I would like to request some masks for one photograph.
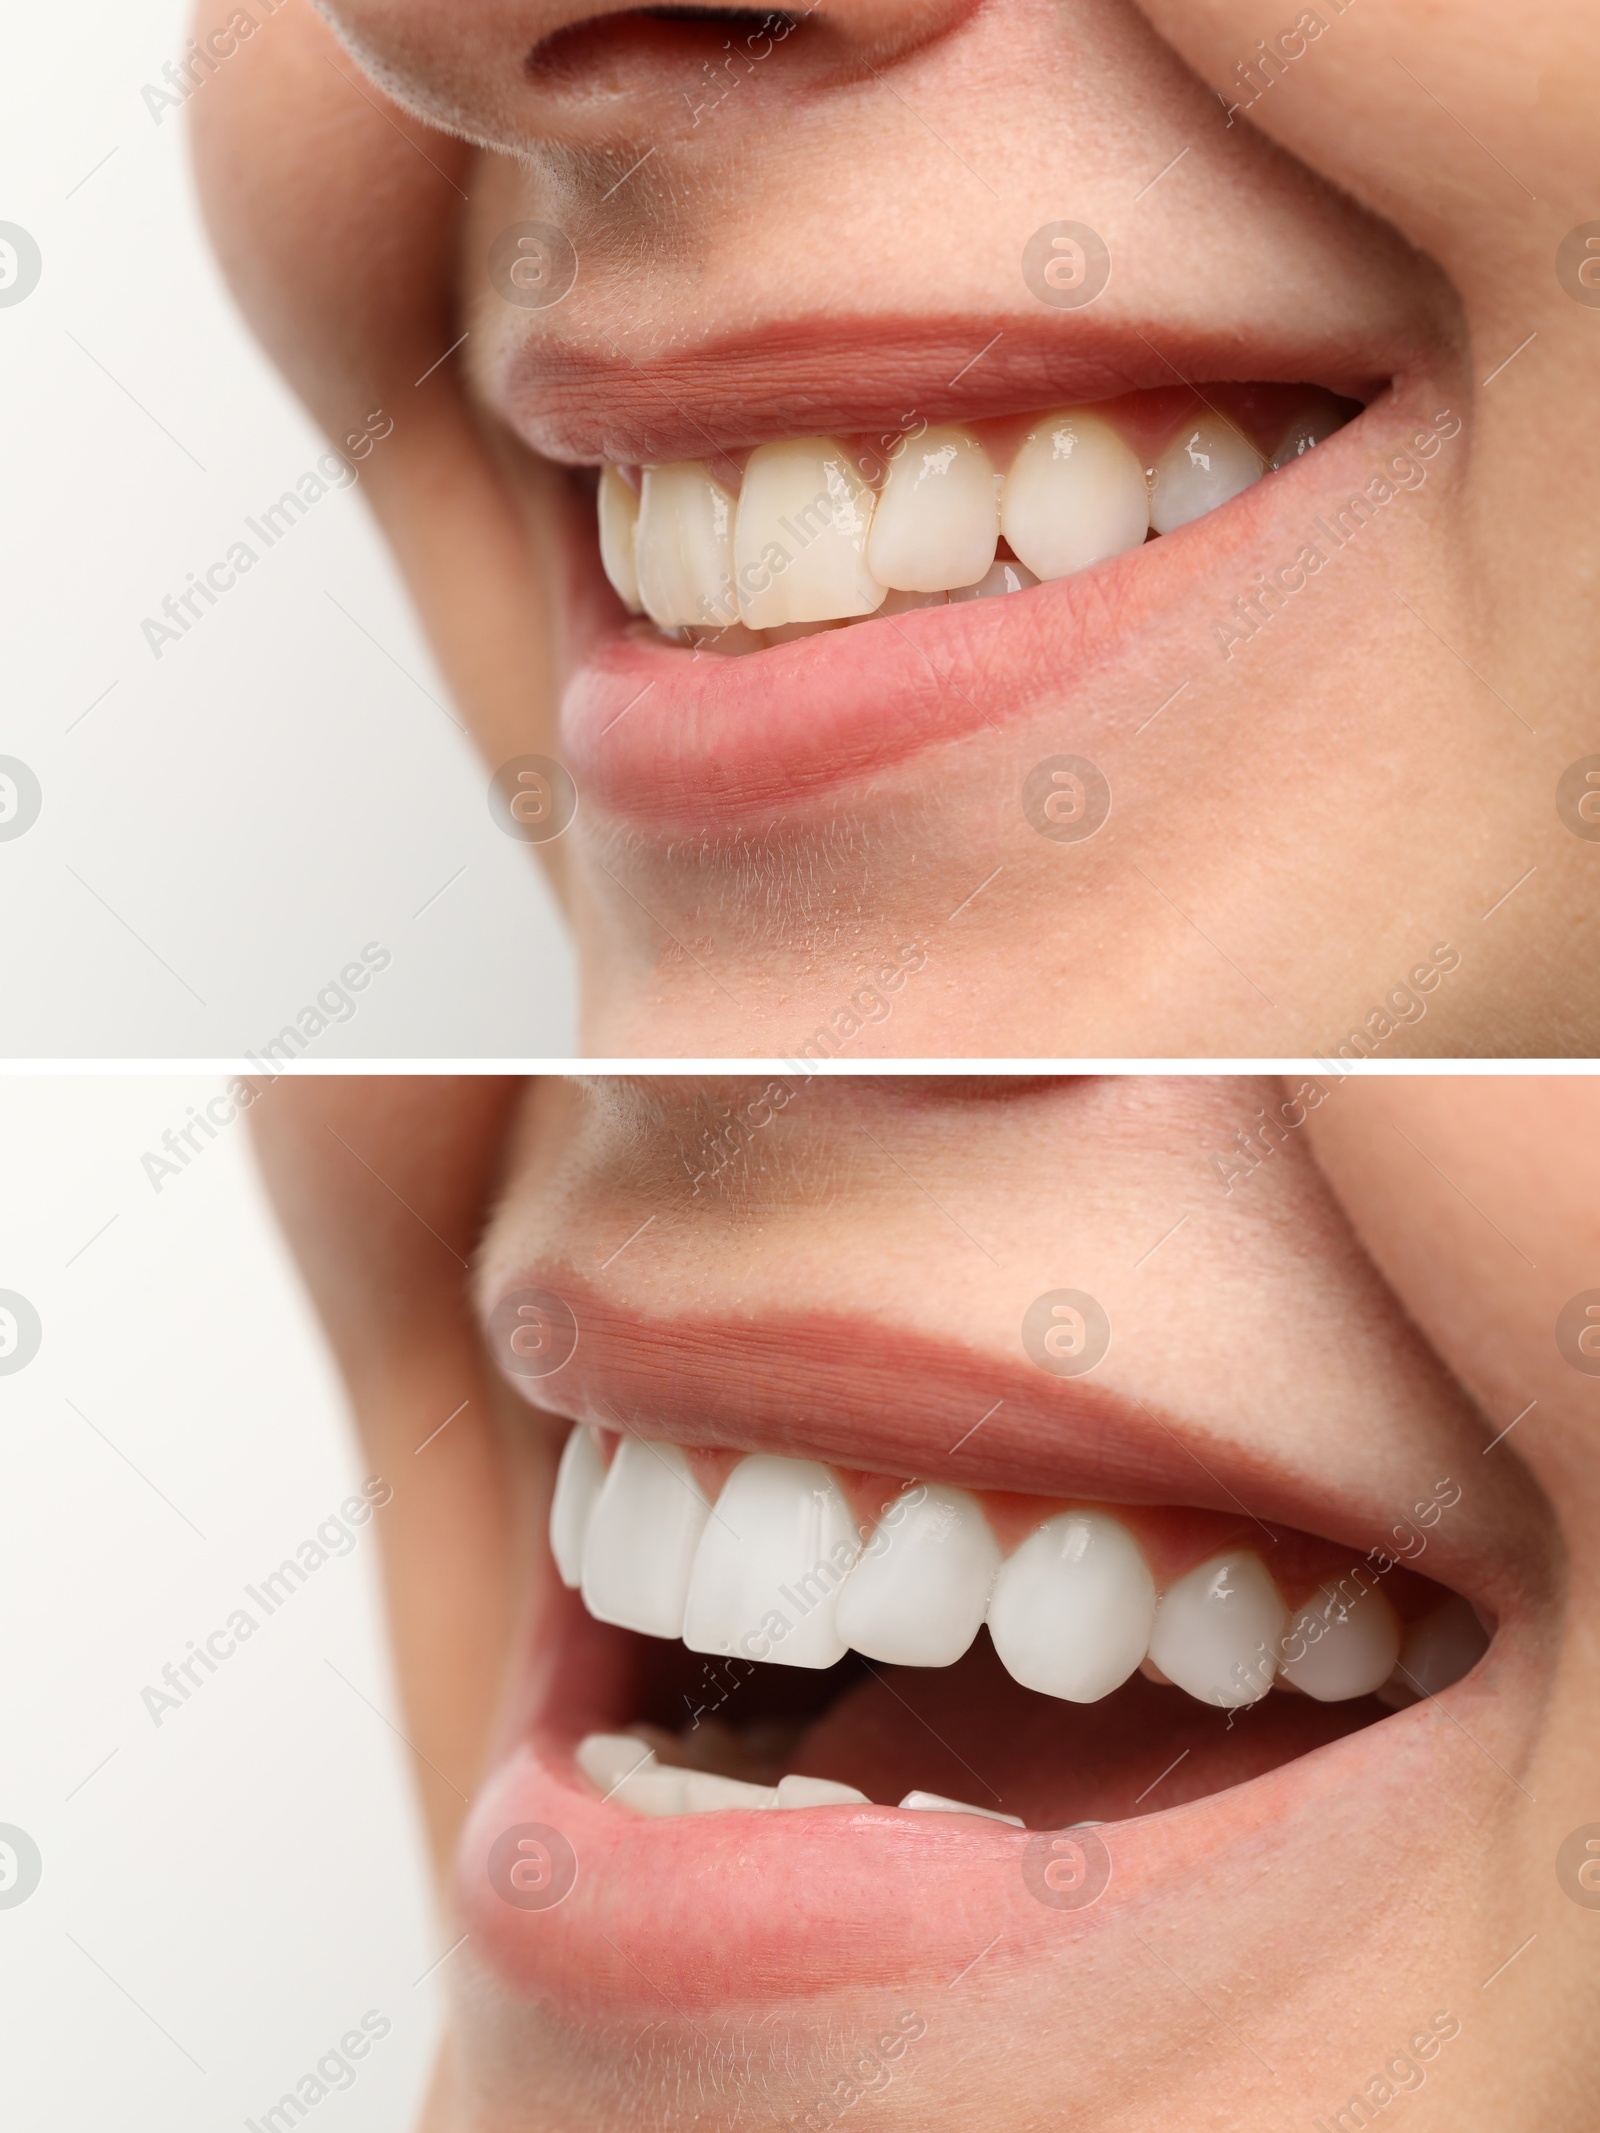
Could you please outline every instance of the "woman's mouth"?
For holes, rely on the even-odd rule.
[[[863,1394],[809,1377],[804,1420],[751,1427],[762,1398],[747,1387],[684,1418],[694,1357],[587,1318],[576,1359],[519,1387],[570,1418],[551,1510],[552,1587],[498,1765],[475,1804],[458,1858],[459,1898],[481,1953],[522,1992],[600,2016],[668,1999],[681,2012],[940,1966],[984,1920],[1026,1949],[1048,1915],[1097,1908],[1115,1879],[1127,1895],[1154,1874],[1193,1873],[1271,1828],[1280,1846],[1320,1824],[1335,1796],[1373,1806],[1443,1748],[1436,1710],[1467,1710],[1477,1731],[1496,1579],[1470,1571],[1476,1520],[1459,1479],[1436,1474],[1385,1512],[1337,1490],[1322,1535],[1303,1522],[1308,1489],[1207,1455],[1203,1467],[1167,1424],[1078,1380],[1014,1375],[1001,1398],[1012,1410],[956,1445],[914,1388],[937,1377],[936,1355],[906,1373],[911,1414],[855,1430],[858,1446],[903,1471],[842,1463],[843,1412]],[[1057,1424],[1043,1440],[1025,1413],[1040,1382]],[[660,1358],[654,1418],[646,1354]]]

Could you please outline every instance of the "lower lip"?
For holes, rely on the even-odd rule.
[[[861,622],[740,658],[690,653],[619,626],[603,627],[567,687],[561,717],[564,757],[587,801],[607,812],[662,828],[744,825],[895,766],[928,747],[1060,708],[1063,684],[1112,675],[1178,610],[1203,631],[1195,611],[1224,613],[1249,580],[1243,558],[1275,527],[1287,562],[1328,489],[1342,487],[1389,430],[1403,430],[1392,393],[1298,463],[1280,470],[1191,525],[1078,575],[1020,593]]]
[[[645,1817],[598,1799],[572,1771],[573,1735],[592,1721],[553,1710],[555,1680],[574,1673],[572,1650],[543,1654],[544,1704],[474,1800],[456,1857],[457,1904],[478,1958],[514,1997],[539,2004],[568,2022],[645,2023],[730,2012],[838,1990],[949,1980],[1001,1937],[1007,1966],[1029,1965],[1097,1941],[1157,1896],[1183,1890],[1202,1898],[1216,1924],[1231,1898],[1246,1902],[1268,1865],[1302,1866],[1333,1843],[1357,1845],[1357,1831],[1404,1819],[1404,1802],[1431,1796],[1443,1733],[1420,1704],[1202,1800],[1099,1829],[1112,1869],[1095,1901],[1078,1909],[1035,1894],[1051,1838],[982,1821],[872,1807]],[[558,1833],[577,1869],[568,1893],[546,1908],[525,1908],[498,1892],[489,1874],[496,1841],[523,1824]]]

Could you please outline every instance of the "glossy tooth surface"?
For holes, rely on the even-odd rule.
[[[574,1590],[580,1585],[583,1550],[589,1520],[605,1480],[605,1466],[592,1430],[579,1424],[570,1431],[560,1458],[551,1507],[549,1534],[551,1550],[563,1583]]]
[[[1437,1695],[1470,1672],[1487,1649],[1490,1641],[1469,1602],[1455,1594],[1434,1609],[1406,1626],[1398,1662],[1398,1683],[1414,1695]]]
[[[838,1782],[794,1774],[783,1776],[777,1787],[777,1806],[782,1809],[803,1808],[840,1804],[871,1804],[867,1796],[855,1788]]]
[[[1388,1598],[1376,1588],[1364,1588],[1349,1602],[1332,1592],[1321,1593],[1295,1614],[1284,1641],[1291,1651],[1303,1649],[1303,1657],[1280,1659],[1280,1672],[1297,1689],[1319,1701],[1338,1701],[1374,1693],[1392,1674],[1401,1646],[1401,1627]]]
[[[997,559],[981,580],[968,587],[955,589],[948,596],[952,602],[1001,596],[1033,587],[1040,582],[1038,576],[1021,563],[1011,559]]]
[[[631,613],[644,612],[639,590],[635,550],[636,529],[639,512],[639,497],[617,468],[609,465],[601,471],[597,499],[599,545],[603,568],[611,585]]]
[[[769,1809],[780,1805],[778,1789],[754,1784],[712,1773],[691,1771],[684,1776],[684,1812],[703,1813],[731,1808],[754,1809]]]
[[[604,1799],[650,1816],[670,1816],[685,1812],[685,1772],[660,1765],[650,1744],[632,1736],[590,1735],[580,1742],[573,1759]]]
[[[847,1580],[838,1602],[836,1620],[839,1635],[849,1647],[887,1663],[931,1667],[951,1666],[967,1651],[981,1624],[1001,1554],[978,1502],[961,1489],[930,1485],[907,1493],[889,1507]]]
[[[643,473],[635,549],[640,600],[652,620],[662,627],[728,625],[740,619],[732,588],[735,499],[698,461],[646,467]]]
[[[621,1440],[590,1518],[583,1554],[581,1588],[585,1608],[598,1620],[656,1636],[675,1639],[680,1633],[691,1564],[710,1508],[678,1446],[626,1437]]]
[[[1258,479],[1265,467],[1262,457],[1234,428],[1208,413],[1196,423],[1183,429],[1165,448],[1156,463],[1150,502],[1150,522],[1158,533],[1167,534],[1227,502]]]
[[[1042,1693],[1075,1702],[1093,1702],[1110,1693],[1139,1667],[1148,1647],[1156,1609],[1155,1585],[1141,1552],[1124,1525],[1097,1512],[1067,1512],[1042,1525],[1003,1563],[987,1611],[990,1633],[1001,1661],[1016,1680]]]
[[[683,1640],[692,1650],[817,1669],[833,1665],[847,1650],[835,1621],[837,1594],[860,1549],[848,1507],[829,1471],[818,1463],[759,1454],[746,1457],[730,1474],[696,1550],[683,1624]]]
[[[1082,409],[1068,409],[1045,417],[1023,442],[1007,475],[1002,496],[1001,527],[1016,557],[1041,580],[1057,579],[1142,544],[1151,522],[1144,472],[1134,452],[1104,419]]]
[[[887,588],[869,572],[865,554],[875,498],[847,452],[835,439],[803,438],[757,447],[746,464],[736,517],[734,550],[740,617],[750,629],[868,615],[881,605]]]
[[[1300,457],[1343,427],[1342,417],[1331,409],[1317,409],[1298,419],[1289,426],[1269,460],[1269,467],[1274,470]]]
[[[993,1810],[978,1807],[917,1789],[907,1794],[898,1805],[904,1810],[957,1813],[976,1816],[1022,1828],[1026,1826],[1021,1818]]]
[[[1160,1598],[1150,1643],[1150,1657],[1173,1684],[1200,1700],[1227,1709],[1256,1702],[1270,1690],[1288,1614],[1277,1588],[1257,1556],[1248,1551],[1230,1551],[1208,1559],[1171,1586]]]
[[[865,555],[873,578],[895,589],[929,592],[971,585],[983,577],[993,561],[999,526],[995,471],[986,449],[970,431],[955,425],[930,428],[914,441],[907,441],[892,462],[875,506]]]

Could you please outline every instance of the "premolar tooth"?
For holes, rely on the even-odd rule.
[[[562,1450],[551,1505],[549,1534],[552,1553],[563,1583],[574,1590],[581,1582],[583,1548],[589,1520],[605,1480],[605,1468],[594,1433],[584,1425],[573,1426]]]
[[[1253,483],[1265,471],[1262,456],[1230,425],[1207,413],[1172,440],[1157,459],[1150,503],[1150,522],[1158,533],[1167,534],[1218,507]]]
[[[1000,525],[1016,557],[1043,581],[1057,579],[1142,544],[1150,524],[1148,492],[1139,459],[1109,423],[1085,409],[1066,409],[1045,418],[1025,439],[1004,482]]]
[[[1397,1668],[1397,1684],[1414,1696],[1438,1694],[1471,1671],[1488,1647],[1489,1639],[1469,1602],[1454,1594],[1431,1611],[1406,1625]]]
[[[1001,1555],[982,1511],[972,1496],[957,1488],[929,1485],[904,1494],[888,1508],[845,1584],[837,1605],[837,1632],[849,1647],[886,1663],[932,1667],[951,1666],[967,1651],[980,1626]]]
[[[683,1622],[683,1640],[692,1650],[816,1669],[834,1665],[847,1648],[835,1625],[837,1595],[859,1552],[859,1541],[845,1501],[828,1469],[817,1463],[758,1454],[745,1457],[730,1475],[696,1549]]]
[[[887,590],[867,569],[866,550],[874,499],[847,451],[834,439],[815,436],[760,446],[748,458],[739,500],[733,545],[740,617],[751,630],[875,613]]]
[[[770,1809],[780,1805],[778,1789],[749,1783],[713,1773],[692,1771],[686,1774],[684,1785],[684,1811],[690,1813],[711,1812],[729,1808]]]
[[[590,1519],[583,1553],[581,1591],[586,1609],[598,1620],[660,1637],[676,1638],[681,1630],[691,1562],[711,1509],[678,1446],[625,1436],[619,1445]]]
[[[983,578],[973,585],[953,590],[948,597],[953,602],[1001,596],[1036,586],[1041,581],[1034,572],[1015,559],[997,559]]]
[[[1121,1522],[1096,1512],[1067,1512],[1043,1524],[1005,1561],[995,1582],[988,1615],[990,1633],[1003,1664],[1017,1680],[1041,1693],[1078,1702],[1093,1702],[1109,1694],[1136,1670],[1145,1656],[1156,1611],[1155,1585],[1140,1549]]]
[[[642,613],[635,550],[639,497],[617,467],[608,465],[601,470],[597,501],[599,545],[602,564],[611,585],[631,613]]]
[[[1386,1596],[1375,1587],[1362,1587],[1352,1602],[1333,1592],[1323,1592],[1297,1612],[1285,1636],[1280,1672],[1297,1689],[1319,1701],[1340,1701],[1373,1693],[1391,1676],[1401,1647],[1401,1626]],[[1286,1655],[1297,1648],[1302,1652],[1298,1659]]]
[[[1026,1826],[1022,1818],[997,1811],[974,1806],[924,1791],[914,1790],[906,1795],[898,1805],[904,1810],[942,1812],[972,1815],[1022,1828]]]
[[[982,444],[970,431],[956,425],[930,428],[914,441],[907,440],[891,464],[873,513],[865,560],[873,578],[900,590],[929,592],[971,585],[983,577],[993,562],[999,527],[994,466]]]
[[[688,461],[644,468],[636,540],[639,596],[647,613],[660,627],[729,625],[739,619],[733,588],[735,498],[698,461]]]
[[[840,1804],[871,1804],[867,1795],[846,1784],[797,1774],[783,1776],[777,1787],[777,1806],[781,1809],[802,1808]]]
[[[1256,1702],[1270,1690],[1288,1614],[1277,1588],[1257,1556],[1250,1551],[1230,1551],[1210,1558],[1182,1577],[1160,1597],[1150,1644],[1150,1655],[1172,1683],[1201,1701],[1229,1709]]]
[[[633,1736],[596,1735],[586,1737],[574,1752],[574,1760],[604,1799],[650,1816],[671,1816],[685,1812],[685,1771],[660,1765],[650,1744]]]

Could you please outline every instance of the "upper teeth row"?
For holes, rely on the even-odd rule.
[[[1072,1509],[1048,1518],[1004,1560],[981,1505],[965,1490],[931,1483],[906,1488],[869,1529],[858,1529],[832,1471],[815,1462],[754,1453],[734,1466],[713,1507],[680,1447],[624,1436],[607,1468],[593,1432],[574,1428],[562,1455],[551,1515],[551,1545],[560,1574],[599,1621],[684,1642],[694,1651],[815,1668],[832,1666],[849,1648],[888,1663],[946,1667],[962,1657],[985,1620],[1001,1661],[1017,1680],[1048,1695],[1083,1703],[1106,1697],[1145,1662],[1197,1699],[1229,1709],[1258,1701],[1278,1675],[1320,1701],[1367,1695],[1389,1681],[1398,1661],[1421,1688],[1442,1689],[1478,1655],[1444,1648],[1461,1627],[1445,1608],[1406,1631],[1371,1574],[1319,1592],[1292,1614],[1257,1554],[1232,1548],[1201,1563],[1160,1591],[1129,1526],[1102,1510]]]
[[[899,440],[876,492],[845,445],[833,437],[806,437],[762,445],[750,453],[737,495],[698,460],[646,466],[637,491],[615,466],[602,471],[598,500],[601,561],[623,603],[665,628],[766,630],[870,615],[898,595],[937,597],[986,590],[1001,535],[1025,570],[1019,584],[1060,578],[1143,543],[1151,529],[1165,534],[1223,503],[1261,476],[1269,462],[1230,424],[1209,412],[1179,430],[1147,471],[1118,429],[1092,409],[1077,406],[1036,419],[1004,472],[973,428],[936,426]],[[1278,466],[1330,432],[1334,419],[1318,413],[1292,426],[1269,463]]]

